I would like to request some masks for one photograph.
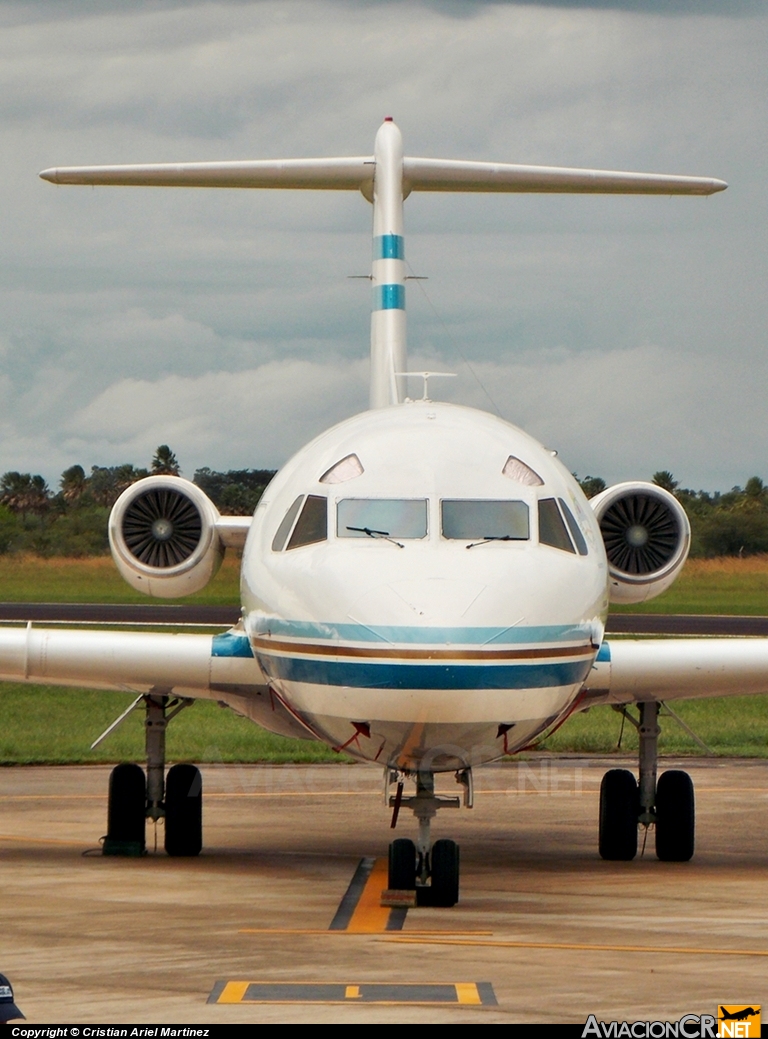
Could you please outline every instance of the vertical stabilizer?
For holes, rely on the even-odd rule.
[[[403,150],[400,130],[389,117],[379,129],[375,141],[373,195],[373,235],[370,404],[373,409],[399,403],[403,397],[403,378],[394,373],[406,371],[405,274],[403,224]]]

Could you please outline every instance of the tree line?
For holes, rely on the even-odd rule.
[[[81,465],[72,465],[61,474],[58,491],[51,490],[42,476],[10,471],[0,476],[0,554],[28,551],[43,556],[80,557],[103,554],[109,551],[107,524],[110,510],[122,492],[138,480],[151,475],[182,475],[178,459],[168,445],[159,445],[147,469],[128,463],[111,467],[93,466],[88,476]],[[202,467],[195,472],[193,480],[211,499],[224,515],[251,515],[273,474],[272,470],[231,470],[223,473]]]
[[[0,553],[27,551],[43,556],[78,557],[108,553],[107,523],[110,510],[121,493],[134,482],[149,475],[182,475],[178,459],[168,445],[159,445],[147,469],[128,463],[112,467],[92,466],[88,475],[80,464],[71,466],[61,474],[58,491],[51,490],[42,476],[10,471],[0,476]],[[669,470],[654,472],[653,482],[674,494],[689,516],[692,529],[691,555],[700,557],[741,556],[768,553],[768,489],[757,475],[747,480],[743,490],[739,485],[724,493],[682,488]],[[205,492],[224,515],[251,515],[275,471],[250,468],[220,472],[204,467],[196,470],[192,481]],[[602,477],[588,476],[582,479],[574,474],[589,499],[607,487]]]

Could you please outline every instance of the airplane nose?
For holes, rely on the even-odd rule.
[[[471,624],[470,614],[473,606],[481,600],[486,587],[484,583],[445,578],[433,578],[417,580],[401,580],[383,584],[370,589],[353,603],[349,612],[352,619],[365,625],[428,626]]]

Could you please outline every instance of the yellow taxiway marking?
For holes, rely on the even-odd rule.
[[[390,908],[380,906],[381,892],[388,887],[388,862],[383,858],[377,858],[373,866],[353,913],[345,930],[350,933],[380,933],[386,931],[390,916]]]
[[[217,999],[218,1003],[234,1004],[241,1003],[249,986],[249,982],[235,981],[228,981]]]
[[[40,838],[0,834],[0,841],[5,841],[35,844],[48,844],[73,846],[96,847],[93,841],[80,841],[68,839],[46,838]]]
[[[408,1005],[465,1006],[498,1005],[491,983],[485,982],[465,983],[397,983],[363,982],[357,983],[315,982],[264,982],[228,981],[217,982],[207,1002],[211,1004],[238,1004],[291,1003],[339,1004],[354,1002],[383,1005]]]
[[[351,931],[347,929],[340,929],[334,930],[328,929],[274,928],[244,928],[238,930],[238,934],[281,935],[322,935],[326,936],[339,935],[359,935],[373,932],[361,931]],[[490,930],[477,930],[447,929],[430,929],[424,930],[414,929],[407,932],[374,932],[378,933],[401,933],[416,936],[446,935],[487,936],[492,936],[494,932]]]
[[[429,944],[472,947],[538,949],[621,952],[667,954],[768,957],[768,950],[742,950],[738,949],[624,945],[612,944],[561,943],[545,942],[496,940],[483,941],[459,938],[429,938],[418,936],[411,937],[404,934],[395,936],[379,939],[396,944]]]
[[[457,1000],[460,1004],[469,1005],[481,1005],[482,1001],[476,984],[472,983],[455,983],[455,987],[457,996]]]

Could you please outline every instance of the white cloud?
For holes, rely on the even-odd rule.
[[[362,411],[367,405],[367,362],[346,363],[288,360],[268,363],[256,369],[238,372],[210,372],[195,378],[172,376],[156,381],[122,380],[103,392],[70,419],[64,427],[71,444],[95,457],[149,458],[159,443],[171,443],[189,475],[200,465],[222,468],[277,466],[312,437],[348,415],[350,402]]]
[[[408,257],[427,283],[438,316],[409,288],[412,350],[434,354],[456,368],[455,344],[496,383],[512,377],[528,387],[524,423],[575,448],[574,468],[621,473],[673,467],[683,481],[725,487],[762,468],[766,246],[764,98],[768,92],[768,15],[744,2],[720,17],[713,4],[666,18],[660,5],[439,4],[264,0],[259,3],[4,5],[0,38],[0,181],[4,202],[0,257],[0,373],[9,383],[4,405],[0,466],[56,473],[70,463],[142,462],[161,440],[170,441],[186,465],[275,465],[320,423],[363,407],[367,328],[366,284],[345,279],[367,269],[370,212],[362,198],[344,194],[54,189],[34,176],[43,166],[82,163],[368,153],[382,115],[396,115],[410,153],[711,174],[731,181],[729,192],[712,200],[412,196],[407,205]],[[586,406],[565,428],[552,423],[552,413],[569,411],[557,385],[577,384]],[[588,370],[611,389],[596,407]],[[271,421],[262,423],[246,403],[245,386]],[[325,410],[310,395],[318,380],[330,402]],[[674,373],[674,395],[654,373]],[[279,408],[258,393],[265,378]],[[535,388],[547,383],[559,408]]]

